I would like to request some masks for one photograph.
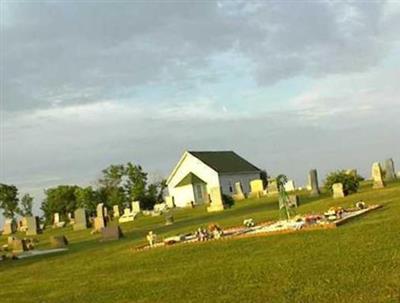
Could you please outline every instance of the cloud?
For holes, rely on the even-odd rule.
[[[100,99],[109,98],[114,99],[131,97],[141,87],[164,84],[177,86],[177,90],[191,89],[192,85],[199,81],[226,81],[226,76],[212,69],[213,58],[220,57],[221,69],[229,69],[233,62],[221,58],[233,56],[246,59],[247,64],[239,67],[260,85],[265,86],[301,75],[316,77],[333,74],[364,71],[380,62],[385,55],[399,39],[397,29],[399,12],[397,4],[380,2],[357,3],[349,2],[220,2],[174,3],[138,2],[130,3],[125,1],[112,3],[70,2],[6,2],[2,26],[3,58],[2,62],[3,80],[3,110],[18,110],[49,107],[55,104],[72,104],[96,102]]]

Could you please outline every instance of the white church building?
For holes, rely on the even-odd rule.
[[[209,201],[210,188],[220,187],[223,194],[232,196],[235,192],[235,183],[240,182],[244,193],[246,194],[250,192],[250,182],[256,179],[260,179],[261,170],[232,151],[186,151],[168,178],[167,183],[169,194],[176,207],[185,207],[191,203],[198,204],[202,204]]]

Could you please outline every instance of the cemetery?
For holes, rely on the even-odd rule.
[[[228,204],[219,186],[209,188],[208,201],[176,207],[171,196],[166,197],[165,203],[156,204],[152,210],[141,209],[139,201],[133,201],[123,211],[116,205],[109,210],[103,202],[97,204],[94,216],[90,216],[87,210],[80,208],[64,217],[54,212],[52,223],[46,226],[36,216],[27,216],[17,220],[6,220],[0,240],[1,273],[0,279],[2,302],[18,302],[12,298],[19,297],[20,301],[61,302],[155,302],[162,298],[162,302],[203,302],[224,292],[228,301],[260,302],[261,297],[274,302],[301,301],[341,302],[341,294],[345,293],[355,301],[365,301],[371,294],[384,300],[398,298],[400,263],[397,252],[400,245],[398,215],[400,211],[400,182],[394,173],[386,173],[394,164],[387,160],[384,167],[375,162],[371,167],[371,179],[362,181],[355,192],[346,181],[358,175],[354,169],[335,172],[324,178],[314,168],[308,172],[308,185],[297,189],[294,182],[283,175],[269,178],[267,187],[257,178],[250,180],[246,189],[241,182],[232,182],[232,196],[234,203]],[[305,289],[291,290],[291,283],[300,278]],[[195,297],[185,290],[189,288],[195,289]],[[197,179],[192,176],[188,180],[197,183]],[[372,290],[367,286],[373,284],[377,287]],[[34,284],[31,275],[26,273],[35,273]],[[82,283],[92,285],[82,289]],[[315,289],[311,294],[304,290]],[[16,282],[21,288],[12,287]]]

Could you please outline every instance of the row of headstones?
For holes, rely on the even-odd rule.
[[[41,232],[40,223],[39,217],[33,216],[25,216],[20,222],[20,228],[18,225],[15,219],[6,219],[3,228],[3,235],[9,235],[14,233],[19,229],[21,231],[25,231],[27,236],[37,235],[37,234]]]
[[[379,162],[373,163],[371,171],[373,185],[373,189],[385,187],[385,181],[389,182],[397,179],[395,171],[394,162],[391,158],[384,161],[384,165],[385,175]],[[318,196],[320,192],[318,185],[317,171],[314,169],[309,172],[309,182],[311,189],[311,196]],[[345,196],[346,194],[343,188],[343,183],[336,183],[332,185],[333,194],[333,198],[340,198]],[[357,175],[357,171],[353,169],[346,172],[349,174],[353,174]]]

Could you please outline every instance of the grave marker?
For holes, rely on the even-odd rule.
[[[25,217],[27,225],[26,235],[29,236],[38,234],[40,230],[39,225],[39,218],[34,216],[29,216]]]
[[[320,192],[320,190],[318,185],[318,181],[317,170],[315,169],[313,169],[309,171],[309,184],[311,187],[311,189],[310,196],[315,197],[319,196]]]
[[[341,183],[336,183],[332,185],[333,195],[333,197],[334,199],[341,198],[345,197],[345,193],[343,189],[343,184]]]
[[[384,163],[385,176],[384,180],[387,181],[392,181],[396,179],[396,175],[394,165],[393,159],[392,161],[391,157],[390,159],[386,159]]]
[[[119,206],[118,205],[114,205],[113,208],[113,217],[115,218],[119,218],[120,216]]]
[[[373,187],[374,189],[381,188],[385,187],[384,180],[383,182],[382,170],[380,165],[379,162],[375,162],[372,166],[372,171]]]
[[[284,187],[286,192],[296,191],[294,190],[296,190],[294,181],[293,180],[289,180],[285,183]]]
[[[84,208],[79,208],[75,210],[74,214],[75,220],[75,224],[73,225],[73,229],[74,231],[83,230],[87,229],[88,225],[87,223],[87,219],[86,212]]]
[[[259,179],[255,179],[250,182],[250,187],[251,191],[249,195],[249,197],[254,198],[259,198],[263,195],[264,191],[264,184],[263,180]]]
[[[50,243],[52,248],[64,248],[68,245],[68,241],[66,237],[64,236],[51,236],[50,239]]]
[[[107,226],[101,230],[102,238],[101,240],[104,241],[119,240],[122,236],[123,238],[123,234],[120,227],[118,226]]]
[[[225,208],[223,201],[223,199],[221,189],[220,187],[214,187],[210,189],[210,201],[211,199],[210,206],[206,208],[208,212],[214,212],[223,211]]]
[[[235,194],[231,196],[235,201],[244,200],[246,198],[243,192],[242,186],[241,182],[236,182],[235,185]]]
[[[15,233],[17,230],[17,224],[15,220],[13,219],[5,219],[5,222],[3,228],[3,235],[9,235]]]
[[[136,213],[140,213],[141,211],[140,205],[140,201],[134,201],[131,203],[132,211],[132,212]]]

